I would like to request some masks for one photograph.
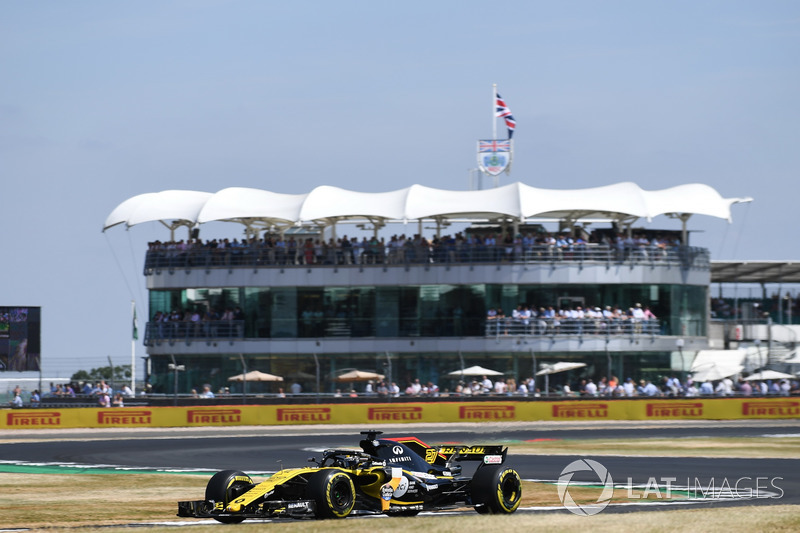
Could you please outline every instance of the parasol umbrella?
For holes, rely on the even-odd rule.
[[[363,371],[354,369],[338,376],[334,381],[341,382],[352,382],[375,381],[383,380],[385,376],[374,372]]]
[[[542,369],[537,372],[536,375],[546,375],[557,373],[574,369],[579,368],[585,367],[587,365],[584,363],[572,362],[557,362],[549,365],[545,364],[542,365]]]
[[[586,363],[572,362],[558,362],[551,364],[542,364],[543,368],[536,373],[536,375],[545,375],[545,394],[549,394],[549,375],[579,368],[585,367]]]
[[[283,381],[283,377],[261,372],[256,369],[245,374],[241,374],[229,377],[227,381],[244,382],[242,381],[253,382],[278,382]]]
[[[794,377],[793,375],[772,370],[762,370],[752,374],[744,379],[745,381],[762,380],[775,380],[790,379]]]
[[[723,364],[716,362],[709,362],[698,365],[693,365],[691,369],[692,377],[694,381],[702,382],[709,381],[717,381],[740,373],[745,367],[740,364]]]
[[[503,375],[503,373],[476,365],[462,370],[458,370],[448,373],[448,375],[453,376],[496,376]]]

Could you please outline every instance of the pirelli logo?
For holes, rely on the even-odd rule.
[[[277,422],[325,422],[331,420],[331,408],[313,407],[305,408],[300,407],[296,408],[277,408]]]
[[[646,407],[646,417],[672,418],[701,417],[703,414],[703,404],[700,402],[671,402],[667,403],[648,403]]]
[[[150,425],[152,421],[152,415],[150,410],[115,409],[117,410],[102,410],[97,413],[97,420],[99,425]]]
[[[219,409],[187,410],[187,422],[190,424],[216,424],[241,423],[241,410],[232,408],[217,408]]]
[[[11,427],[56,427],[61,425],[61,412],[40,411],[33,413],[26,413],[12,412],[7,414],[7,425]]]
[[[556,404],[552,406],[552,414],[554,418],[579,419],[608,418],[608,403],[584,402],[579,403],[561,404]]]
[[[423,408],[419,406],[388,406],[384,407],[368,407],[368,419],[375,421],[409,421],[422,419]]]
[[[462,420],[508,420],[515,418],[515,406],[511,405],[501,405],[499,406],[461,406],[459,409],[459,418]]]
[[[773,401],[751,402],[743,402],[742,407],[742,416],[764,416],[787,417],[795,417],[800,416],[800,402],[796,401],[783,401],[771,400]]]

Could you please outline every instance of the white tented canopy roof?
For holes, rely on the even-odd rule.
[[[690,184],[654,191],[647,191],[629,182],[594,188],[569,190],[541,189],[518,182],[488,190],[460,191],[436,189],[418,185],[394,191],[378,193],[357,192],[330,186],[320,186],[306,194],[283,194],[259,189],[232,187],[213,193],[185,190],[171,190],[134,196],[117,206],[106,219],[103,230],[123,223],[129,227],[145,222],[160,221],[168,226],[183,225],[191,226],[214,221],[232,221],[250,225],[257,223],[264,225],[299,225],[312,222],[327,225],[340,220],[362,220],[372,222],[383,222],[428,219],[444,220],[449,219],[491,220],[508,219],[523,221],[530,218],[625,220],[644,218],[649,220],[659,215],[688,215],[699,214],[730,220],[732,204],[750,202],[751,198],[724,198],[714,189],[704,184]]]
[[[746,350],[699,350],[696,355],[690,370],[695,380],[699,382],[704,381],[714,381],[740,373],[745,369],[744,365],[747,354]]]

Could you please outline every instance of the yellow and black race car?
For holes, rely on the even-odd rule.
[[[386,513],[390,515],[411,516],[423,511],[449,509],[470,505],[479,513],[511,514],[518,508],[521,498],[521,478],[514,469],[504,466],[508,448],[496,445],[458,446],[429,446],[415,437],[379,438],[381,431],[366,431],[358,449],[332,449],[324,451],[321,459],[308,459],[317,466],[281,470],[262,482],[256,483],[244,472],[227,470],[216,473],[207,484],[204,500],[178,502],[178,517],[215,518],[222,523],[238,523],[250,518],[344,518],[350,515]],[[479,461],[473,476],[463,476],[461,461]]]

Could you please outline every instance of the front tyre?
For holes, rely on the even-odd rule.
[[[206,488],[205,496],[205,500],[212,500],[218,505],[222,502],[222,509],[226,508],[230,502],[251,488],[254,484],[251,478],[246,474],[240,471],[232,470],[226,470],[215,473],[209,481]],[[230,524],[243,522],[245,518],[232,516],[215,516],[214,519],[222,523]]]
[[[474,475],[471,485],[471,496],[477,512],[481,514],[510,514],[517,510],[521,501],[521,478],[515,470],[501,465],[492,465],[479,468]]]
[[[316,502],[316,518],[344,518],[348,516],[355,505],[356,493],[354,484],[350,476],[338,470],[331,469],[318,471],[308,481],[308,493],[310,498]]]

